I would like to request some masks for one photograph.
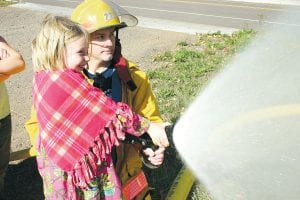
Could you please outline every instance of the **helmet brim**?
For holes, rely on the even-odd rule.
[[[128,26],[125,22],[122,22],[116,25],[107,26],[99,28],[97,28],[85,29],[89,32],[87,33],[92,33],[98,30],[102,30],[106,29],[111,28],[119,29],[124,28]]]

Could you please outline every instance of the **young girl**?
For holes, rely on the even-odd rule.
[[[1,195],[1,191],[4,185],[4,178],[6,169],[9,162],[10,151],[11,139],[11,119],[9,103],[8,94],[4,82],[7,79],[12,75],[21,72],[25,67],[25,63],[21,55],[8,44],[3,37],[0,36],[0,197]]]
[[[112,145],[118,145],[118,139],[124,139],[125,132],[139,136],[147,131],[156,144],[163,147],[169,146],[163,127],[152,123],[131,111],[127,105],[122,103],[116,103],[98,89],[88,84],[81,72],[88,60],[88,35],[83,29],[65,17],[47,16],[44,20],[40,31],[34,40],[32,46],[33,53],[32,58],[34,67],[33,96],[34,106],[39,124],[38,147],[39,153],[37,157],[38,169],[43,178],[45,195],[46,199],[121,199],[120,184],[114,170],[110,155]]]

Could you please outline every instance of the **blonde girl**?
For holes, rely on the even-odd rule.
[[[42,28],[33,42],[32,47],[33,53],[32,57],[34,66],[33,95],[33,101],[39,125],[39,132],[37,140],[37,146],[39,153],[37,157],[38,169],[43,179],[45,199],[122,199],[120,184],[115,172],[110,155],[112,146],[119,144],[118,140],[125,138],[125,132],[131,134],[139,136],[147,131],[156,144],[163,147],[169,146],[163,127],[150,122],[144,118],[132,112],[126,104],[116,103],[105,95],[102,91],[88,84],[81,72],[88,60],[88,34],[79,26],[65,17],[47,16],[42,23]]]

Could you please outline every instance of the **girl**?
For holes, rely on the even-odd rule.
[[[45,195],[46,199],[121,199],[120,184],[114,170],[110,155],[112,145],[118,145],[118,139],[124,139],[125,132],[139,136],[147,131],[156,144],[163,147],[169,146],[163,126],[152,123],[131,111],[127,105],[122,103],[116,103],[98,89],[88,84],[80,72],[88,62],[88,34],[76,24],[65,17],[47,16],[42,23],[42,27],[32,45],[33,54],[32,56],[34,68],[33,95],[34,106],[39,124],[38,147],[39,152],[37,159],[39,171],[43,178]],[[96,184],[100,179],[101,185]]]

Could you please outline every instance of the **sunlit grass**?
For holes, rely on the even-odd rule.
[[[0,0],[0,7],[4,7],[10,5],[14,3],[18,3],[18,1],[16,0],[11,1],[7,0]]]
[[[187,106],[201,89],[208,81],[211,76],[230,59],[232,55],[248,41],[255,33],[251,30],[243,30],[230,35],[226,35],[219,32],[210,34],[198,34],[195,43],[190,43],[183,41],[178,43],[175,51],[167,51],[161,54],[157,55],[153,58],[160,66],[160,67],[147,72],[150,78],[160,106],[163,117],[167,121],[175,122]]]

